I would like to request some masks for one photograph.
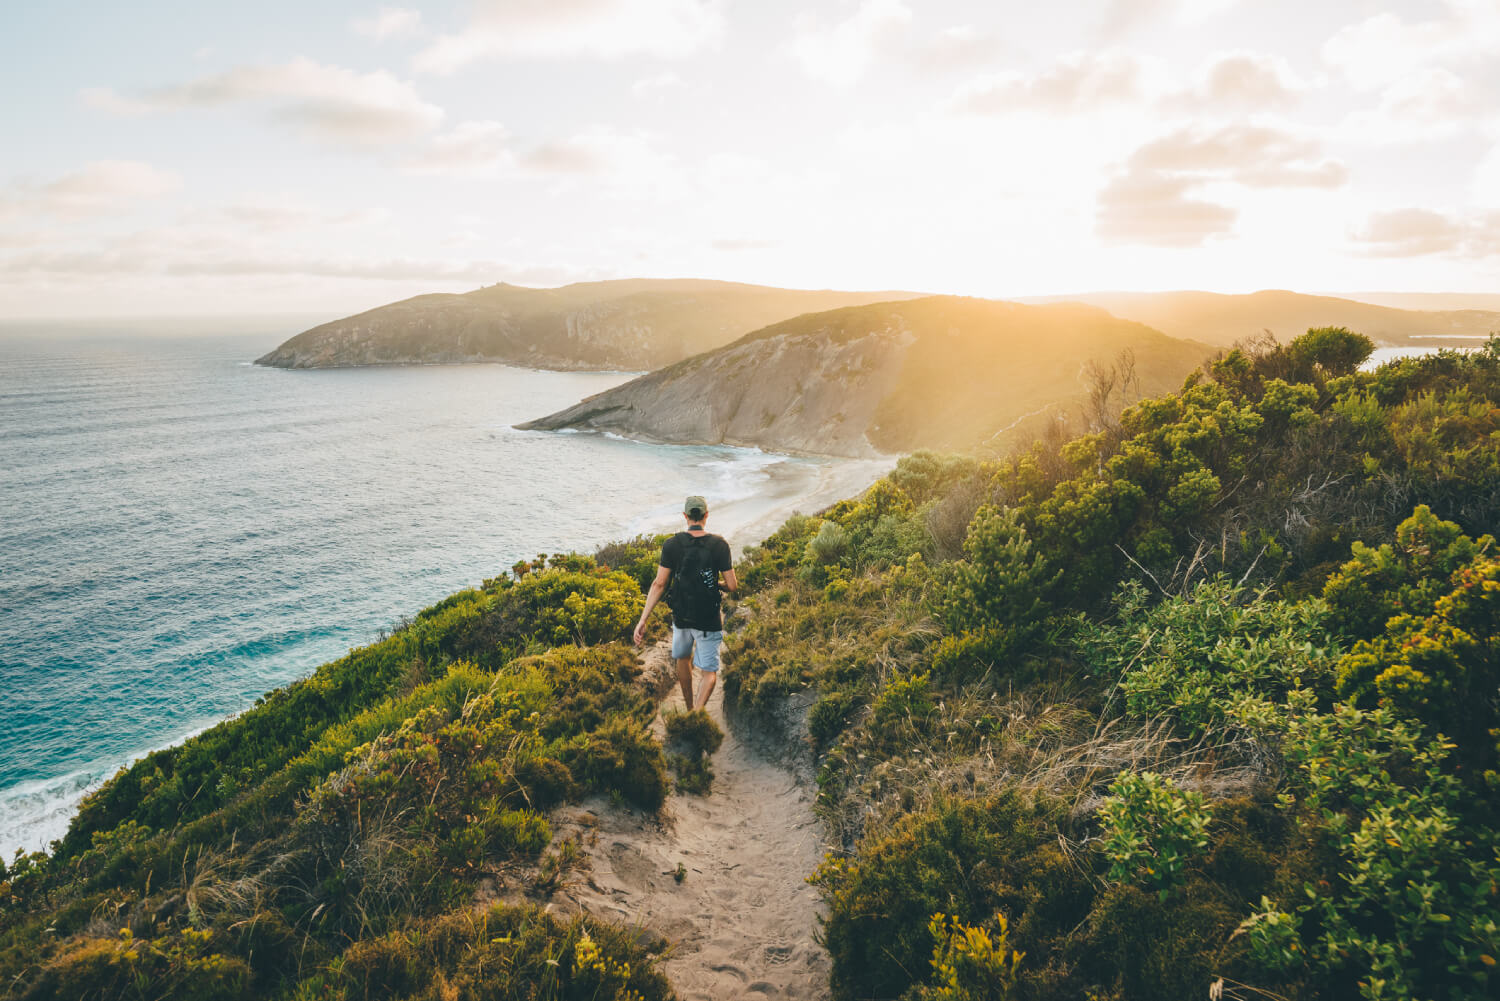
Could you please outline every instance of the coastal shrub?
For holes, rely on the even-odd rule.
[[[666,978],[656,969],[655,959],[667,946],[663,940],[583,917],[565,923],[534,907],[496,905],[485,911],[464,910],[434,919],[414,922],[379,938],[363,940],[349,947],[333,975],[319,979],[346,997],[377,1001],[412,1001],[429,998],[484,998],[499,1001],[671,1001],[675,996]]]
[[[1317,600],[1290,602],[1273,599],[1266,591],[1250,591],[1221,575],[1201,583],[1186,595],[1176,595],[1156,603],[1138,581],[1125,581],[1115,593],[1113,622],[1102,622],[1081,616],[1073,620],[1072,644],[1075,652],[1094,675],[1118,684],[1129,710],[1145,717],[1172,716],[1199,735],[1229,717],[1233,706],[1244,696],[1279,698],[1293,688],[1310,687],[1325,697],[1332,696],[1334,665],[1341,649],[1329,643],[1327,606]]]
[[[953,453],[939,453],[928,450],[919,450],[901,457],[889,477],[892,484],[901,490],[914,504],[919,506],[952,493],[957,485],[966,481],[985,477],[988,471],[979,461],[970,456]]]
[[[900,722],[922,724],[935,710],[929,685],[930,675],[925,672],[909,677],[892,679],[878,694],[873,704],[873,721],[876,727],[886,727]]]
[[[984,801],[944,801],[928,812],[909,816],[873,842],[861,843],[854,858],[829,857],[809,880],[821,891],[828,908],[820,936],[831,957],[833,995],[840,999],[897,996],[925,978],[934,943],[927,924],[934,913],[944,913],[965,924],[981,923],[1002,909],[1014,915],[1023,903],[1016,897],[1029,869],[1028,858],[1044,839],[1044,814],[1010,791]]]
[[[848,533],[839,523],[832,521],[825,521],[820,526],[816,534],[806,543],[806,558],[811,564],[824,567],[842,563],[848,558],[850,550]]]
[[[858,693],[849,689],[836,689],[822,694],[809,712],[808,723],[810,737],[818,747],[825,746],[842,732],[859,701]]]
[[[1108,877],[1111,881],[1143,884],[1164,896],[1179,883],[1188,864],[1200,857],[1209,844],[1208,828],[1214,816],[1202,794],[1181,788],[1169,778],[1153,772],[1124,772],[1115,778],[1099,810],[1102,832],[1101,850],[1111,862]]]
[[[75,1001],[79,999],[130,999],[144,997],[176,997],[220,1001],[240,1001],[251,998],[251,969],[242,959],[214,951],[214,933],[187,928],[178,933],[156,938],[136,938],[129,928],[121,928],[117,939],[102,938],[86,940],[44,965],[24,996],[37,1001]]]
[[[1364,335],[1352,332],[1346,328],[1329,326],[1309,329],[1306,333],[1295,338],[1286,348],[1287,353],[1302,372],[1312,374],[1315,369],[1328,376],[1346,375],[1355,371],[1374,351],[1374,342]]]
[[[1370,639],[1382,632],[1390,618],[1399,614],[1430,616],[1440,595],[1446,592],[1453,574],[1483,554],[1496,552],[1494,537],[1486,535],[1476,540],[1465,535],[1458,524],[1438,518],[1426,504],[1416,506],[1411,515],[1397,526],[1394,541],[1377,546],[1354,541],[1349,559],[1328,579],[1323,592],[1335,617],[1334,624],[1353,639]]]
[[[964,546],[965,558],[954,565],[951,581],[943,598],[943,615],[951,630],[992,630],[1007,634],[1018,647],[1039,633],[1051,609],[1049,597],[1060,576],[1035,549],[1015,509],[987,506],[976,512]]]
[[[667,711],[663,716],[667,737],[668,761],[675,773],[678,792],[705,795],[711,790],[713,772],[708,758],[721,746],[724,737],[723,732],[704,709],[688,711]]]
[[[1390,619],[1383,635],[1359,642],[1338,664],[1338,692],[1361,706],[1388,705],[1402,716],[1418,721],[1431,733],[1441,732],[1454,740],[1458,757],[1475,776],[1494,769],[1496,761],[1497,692],[1500,684],[1500,559],[1481,558],[1453,573],[1450,591],[1435,601],[1431,615],[1403,614]]]
[[[662,715],[669,744],[696,755],[710,755],[716,752],[722,744],[725,735],[705,709],[688,711],[669,711]]]
[[[769,583],[782,577],[788,570],[796,567],[803,557],[810,537],[821,525],[821,520],[795,512],[774,532],[757,546],[748,547],[737,570],[742,594],[749,595],[759,592]]]
[[[968,925],[953,917],[938,913],[928,922],[928,930],[935,941],[931,963],[935,984],[918,986],[903,996],[913,1001],[1004,1001],[1011,997],[1016,984],[1017,969],[1024,956],[1010,947],[1008,922],[1004,914],[998,913],[988,922],[978,925]]]
[[[648,590],[657,573],[662,545],[669,539],[669,535],[639,535],[630,540],[607,543],[596,551],[593,557],[594,564],[609,570],[625,572],[635,580],[644,594]]]
[[[935,632],[923,596],[925,575],[920,563],[909,563],[899,570],[871,571],[849,579],[839,599],[830,601],[790,574],[778,601],[757,596],[749,623],[724,650],[722,676],[727,707],[733,712],[766,713],[787,695],[812,688],[872,691],[877,677],[876,662],[896,667],[917,664]]]
[[[1500,929],[1500,847],[1485,794],[1477,795],[1446,767],[1453,747],[1382,707],[1367,711],[1342,703],[1329,712],[1313,711],[1306,699],[1296,699],[1291,711],[1265,715],[1260,723],[1282,730],[1291,788],[1304,813],[1302,822],[1313,827],[1337,855],[1333,865],[1277,897],[1266,895],[1243,925],[1256,958],[1268,967],[1331,991],[1373,999],[1488,997],[1497,985],[1495,938]]]
[[[529,645],[553,646],[567,644],[583,646],[625,639],[645,603],[637,580],[623,571],[582,572],[568,569],[551,569],[530,573],[495,593],[493,602],[467,637],[461,652],[483,662],[494,664],[497,653],[503,659],[526,651]]]
[[[560,750],[560,758],[584,787],[597,792],[617,792],[631,802],[650,811],[659,809],[667,795],[666,767],[662,749],[651,736],[644,725],[628,718],[614,717],[592,732],[569,740]]]

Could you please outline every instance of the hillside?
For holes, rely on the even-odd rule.
[[[1500,312],[1479,309],[1443,310],[1404,309],[1349,299],[1268,289],[1240,296],[1193,291],[1151,293],[1097,292],[1024,300],[1042,302],[1078,301],[1097,306],[1117,316],[1143,323],[1174,337],[1190,338],[1225,347],[1268,330],[1284,343],[1314,327],[1339,326],[1358,331],[1383,346],[1425,345],[1461,346],[1463,338],[1482,337],[1500,331]],[[1448,345],[1440,337],[1461,338]]]
[[[751,333],[732,344],[651,373],[520,427],[539,430],[588,429],[671,443],[720,443],[843,456],[870,456],[922,448],[965,449],[1002,447],[1008,438],[1034,432],[1050,414],[1080,407],[1088,386],[1086,363],[1112,364],[1123,350],[1133,352],[1142,393],[1156,393],[1175,386],[1212,351],[1203,344],[1169,338],[1138,323],[1117,320],[1096,308],[1071,304],[1039,306],[957,297],[930,297],[841,309],[793,318]]]
[[[575,284],[553,289],[527,288],[502,283],[466,293],[422,295],[314,327],[292,338],[256,361],[260,365],[285,368],[320,368],[489,361],[547,369],[651,369],[724,344],[747,332],[791,316],[843,306],[908,298],[913,293],[792,290],[714,281],[640,279]]]
[[[1171,393],[1139,402],[1107,430],[989,460],[916,452],[861,495],[788,522],[739,563],[740,606],[726,624],[720,706],[710,717],[674,712],[661,615],[644,661],[626,644],[655,570],[660,538],[518,564],[177,746],[145,756],[91,795],[53,851],[0,862],[0,996],[6,999],[664,1001],[727,997],[1165,1001],[1206,997],[1423,1001],[1494,997],[1500,984],[1500,552],[1500,342],[1358,370],[1372,343],[1335,330],[1226,355]]]

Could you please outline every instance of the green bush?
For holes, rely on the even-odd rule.
[[[1034,547],[1016,511],[1010,508],[982,507],[975,516],[964,547],[966,559],[955,564],[952,581],[943,602],[943,614],[953,631],[989,629],[1009,634],[1017,646],[1038,633],[1051,609],[1049,595],[1060,576]]]
[[[655,968],[654,955],[664,950],[667,943],[646,936],[641,942],[631,930],[581,918],[565,923],[535,908],[497,905],[487,911],[473,912],[468,909],[432,920],[415,922],[382,937],[353,944],[327,983],[343,992],[338,996],[376,1001],[413,1001],[430,998],[479,998],[512,1001],[669,1001],[675,997],[666,978]]]
[[[829,910],[820,935],[831,957],[834,996],[841,999],[897,996],[922,978],[934,945],[927,921],[940,912],[966,924],[982,922],[1010,904],[1025,907],[1014,895],[1023,887],[1032,855],[1043,839],[1040,813],[1011,791],[988,801],[946,801],[930,811],[904,818],[888,833],[869,843],[862,843],[854,859],[829,858],[809,880],[820,889]]]
[[[848,558],[850,549],[848,534],[839,523],[825,520],[820,526],[816,534],[806,543],[806,559],[815,565],[828,566],[840,564]]]
[[[669,743],[680,747],[690,753],[697,755],[710,755],[716,752],[722,744],[725,735],[705,709],[688,711],[672,711],[662,714]]]
[[[1397,526],[1394,542],[1372,547],[1360,542],[1353,543],[1351,557],[1326,583],[1323,594],[1335,616],[1334,624],[1353,639],[1370,639],[1383,631],[1389,619],[1399,614],[1430,616],[1440,595],[1446,593],[1453,574],[1485,553],[1495,553],[1495,539],[1487,534],[1476,540],[1468,537],[1457,524],[1437,518],[1427,505],[1417,505],[1411,516]]]
[[[251,970],[243,960],[213,951],[214,934],[189,928],[178,934],[137,940],[128,928],[121,928],[119,939],[88,939],[45,965],[24,996],[39,1001],[80,1001],[84,999],[132,999],[144,997],[177,997],[217,1001],[239,1001],[255,996],[250,992]]]
[[[1124,582],[1115,595],[1115,622],[1102,624],[1083,616],[1074,618],[1073,647],[1095,675],[1118,684],[1131,711],[1144,717],[1171,715],[1198,735],[1228,718],[1238,701],[1248,696],[1279,698],[1293,688],[1310,687],[1327,698],[1332,694],[1334,665],[1340,649],[1331,645],[1327,630],[1328,611],[1321,601],[1291,602],[1273,599],[1267,592],[1251,592],[1220,576],[1201,583],[1188,596],[1176,595],[1153,605],[1147,592],[1138,582]]]
[[[1164,896],[1180,882],[1187,866],[1202,856],[1210,841],[1207,831],[1214,815],[1202,794],[1178,787],[1171,779],[1153,772],[1124,772],[1113,781],[1099,811],[1103,831],[1101,849],[1111,863],[1107,878],[1116,882],[1143,883]]]
[[[1011,997],[1016,984],[1017,969],[1024,955],[1010,948],[1008,923],[1005,915],[996,913],[991,923],[993,929],[980,925],[967,925],[955,918],[940,913],[934,915],[927,926],[935,941],[931,964],[936,985],[918,987],[904,995],[914,1001],[1004,1001]]]

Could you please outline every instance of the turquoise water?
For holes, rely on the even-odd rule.
[[[541,552],[582,549],[640,532],[671,529],[683,495],[702,492],[718,507],[752,496],[781,469],[809,462],[731,448],[651,446],[599,436],[514,431],[509,425],[565,406],[629,378],[623,374],[537,372],[494,365],[290,372],[248,365],[291,331],[270,330],[258,335],[134,338],[97,333],[0,338],[0,852],[39,848],[61,834],[80,796],[129,760],[210,725],[439,598]]]

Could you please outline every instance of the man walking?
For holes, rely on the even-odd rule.
[[[633,634],[636,645],[642,645],[647,621],[658,602],[667,594],[673,622],[671,650],[686,708],[704,709],[716,682],[722,637],[721,591],[731,593],[737,589],[737,578],[732,566],[730,547],[725,539],[704,530],[709,507],[702,496],[689,496],[683,506],[687,527],[663,544],[658,572],[651,585],[641,617]],[[694,664],[705,674],[696,704],[693,697],[692,668]]]

